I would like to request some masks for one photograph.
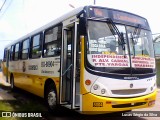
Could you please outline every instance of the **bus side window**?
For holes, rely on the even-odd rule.
[[[23,59],[23,60],[28,58],[29,48],[29,38],[25,40],[22,42],[22,48],[21,55],[21,59]]]
[[[7,56],[7,49],[4,49],[4,51],[3,62],[6,62]]]
[[[10,51],[10,61],[12,61],[14,56],[13,51],[14,53],[14,46],[12,44]]]
[[[14,56],[13,60],[15,60],[15,61],[19,59],[19,44],[18,42],[15,46],[14,53],[13,51]]]
[[[61,31],[61,26],[56,26],[54,27],[49,29],[45,31],[45,35],[44,39],[45,37],[44,44],[44,48],[43,53],[44,57],[59,56],[60,56],[61,50],[61,33],[62,29]]]
[[[30,54],[30,58],[40,58],[42,53],[41,49],[42,47],[41,48],[42,42],[42,33],[40,33],[36,35],[31,38],[31,45],[30,49],[31,47]]]

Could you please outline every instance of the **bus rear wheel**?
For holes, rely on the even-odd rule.
[[[45,98],[46,103],[49,110],[49,112],[56,112],[57,106],[57,94],[55,88],[53,84],[51,84],[48,86],[47,87]]]
[[[10,80],[11,88],[12,92],[15,88],[14,83],[14,78],[15,77],[11,76],[11,82]]]

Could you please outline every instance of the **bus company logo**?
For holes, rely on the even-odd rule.
[[[130,87],[131,88],[133,88],[133,84],[131,82]]]
[[[16,118],[19,117],[17,118],[22,117],[20,118],[29,117],[33,117],[31,118],[35,117],[40,118],[42,117],[42,113],[38,113],[32,112],[34,113],[30,112],[32,113],[28,112],[30,113],[22,112],[23,113],[17,112],[2,112],[2,116],[0,116],[1,117],[6,117],[4,118],[9,117],[13,117],[11,118],[16,117]]]
[[[12,117],[11,114],[11,112],[2,112],[2,116],[0,117]]]
[[[28,70],[38,70],[38,65],[29,65],[28,68]]]
[[[24,73],[26,70],[26,65],[24,61],[23,60],[23,64],[22,69]]]
[[[93,102],[93,107],[103,107],[103,102]]]

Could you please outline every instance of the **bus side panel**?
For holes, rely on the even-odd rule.
[[[8,77],[11,84],[11,80],[13,76],[14,83],[14,87],[15,86],[19,88],[24,88],[23,80],[26,79],[27,79],[24,73],[22,73],[22,66],[20,61],[10,61],[9,64],[9,76]]]
[[[11,61],[10,64],[10,69],[9,69],[12,74],[13,74],[14,78],[14,83],[16,87],[20,88],[32,93],[41,97],[44,97],[44,93],[45,81],[49,79],[53,80],[54,84],[55,83],[57,90],[57,94],[59,91],[59,75],[60,63],[59,58],[60,56],[56,57],[44,58],[42,58],[26,60],[16,61]]]

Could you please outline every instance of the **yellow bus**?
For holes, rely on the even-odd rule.
[[[26,35],[6,46],[4,50],[3,67],[3,73],[6,79],[11,85],[12,90],[17,87],[32,93],[45,99],[49,110],[56,111],[56,106],[60,105],[80,112],[86,114],[94,112],[94,114],[113,112],[120,111],[125,111],[153,106],[155,104],[156,94],[156,71],[154,51],[153,47],[152,34],[148,23],[146,19],[140,16],[120,10],[97,6],[84,6],[75,9],[59,18],[54,20],[46,25]]]

